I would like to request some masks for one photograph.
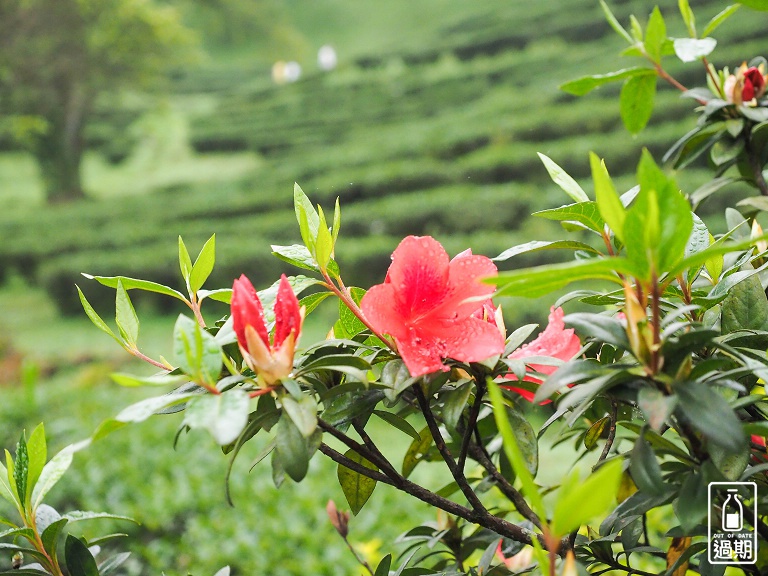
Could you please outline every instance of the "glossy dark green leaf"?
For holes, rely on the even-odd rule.
[[[418,432],[407,420],[393,413],[380,410],[374,410],[373,414],[377,416],[392,426],[408,435],[416,441],[420,441],[420,436]]]
[[[424,427],[419,433],[419,440],[414,439],[410,445],[404,457],[402,468],[402,474],[407,478],[416,467],[418,463],[422,461],[426,455],[433,442],[432,436],[428,427]]]
[[[287,415],[283,415],[277,425],[276,440],[276,454],[282,467],[285,471],[294,481],[299,482],[304,478],[308,470],[309,458],[308,441],[301,433],[292,421]],[[275,455],[272,456],[274,461]]]
[[[392,554],[387,554],[379,563],[375,571],[374,576],[389,576],[389,574],[392,562]]]
[[[14,464],[14,473],[13,475],[16,491],[23,506],[26,510],[26,503],[30,500],[27,493],[28,487],[29,455],[28,455],[26,439],[23,433],[17,443]]]
[[[576,331],[580,336],[596,338],[597,340],[626,350],[630,348],[625,329],[619,321],[613,317],[591,313],[573,313],[565,316],[564,319],[565,324],[576,329]]]
[[[631,453],[630,466],[630,471],[633,480],[639,489],[644,492],[656,496],[664,494],[667,490],[661,474],[661,469],[657,460],[654,452],[641,434],[636,441],[633,449]]]
[[[347,423],[360,416],[371,413],[376,405],[385,397],[383,392],[379,390],[360,390],[338,396],[326,407],[321,416],[325,421],[334,426],[340,426]]]
[[[532,426],[525,416],[516,409],[507,408],[507,416],[524,463],[531,476],[535,477],[537,473],[539,460],[537,436]]]
[[[749,446],[745,443],[741,449],[735,452],[724,448],[716,444],[709,446],[708,451],[714,464],[723,476],[730,481],[738,481],[750,462],[750,453]]]
[[[674,390],[680,398],[678,409],[690,424],[700,432],[709,440],[727,450],[737,453],[742,451],[746,443],[746,438],[742,429],[740,421],[724,398],[711,387],[698,382],[681,382],[675,385]]]
[[[724,334],[741,330],[765,330],[768,326],[768,299],[763,289],[758,275],[753,275],[731,287],[721,305],[721,329]]]
[[[313,434],[317,427],[317,402],[313,396],[303,395],[299,401],[289,396],[284,396],[281,401],[283,408],[296,426],[303,435],[308,438]]]
[[[69,521],[65,518],[60,518],[60,519],[50,524],[42,531],[41,538],[44,547],[47,553],[55,559],[57,554],[57,543],[63,529]]]
[[[80,540],[72,535],[68,535],[65,544],[65,557],[67,569],[70,574],[80,576],[99,576],[99,573],[96,562],[93,556],[86,545]]]
[[[572,384],[596,377],[604,373],[604,369],[600,363],[593,359],[577,360],[562,365],[558,370],[548,377],[538,389],[534,398],[534,402],[538,403],[547,399],[559,389]]]
[[[465,382],[456,388],[444,394],[444,403],[442,409],[442,416],[445,424],[450,430],[455,430],[463,412],[471,395],[472,389],[472,382]]]
[[[340,464],[337,470],[337,476],[340,485],[353,514],[357,515],[371,496],[378,482]],[[372,470],[378,470],[378,467],[363,457],[353,450],[348,450],[344,455],[354,462]]]
[[[383,368],[380,380],[381,385],[385,387],[385,394],[389,400],[394,400],[404,391],[416,382],[419,378],[412,378],[408,369],[403,361],[398,358],[387,363]]]
[[[706,518],[708,510],[708,485],[707,480],[701,472],[693,471],[686,476],[681,486],[678,498],[675,503],[674,509],[683,529],[686,533],[690,532]]]

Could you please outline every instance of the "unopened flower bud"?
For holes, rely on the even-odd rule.
[[[349,512],[344,512],[338,510],[334,501],[333,500],[329,500],[326,507],[326,511],[331,522],[334,527],[341,536],[341,537],[346,539],[349,531],[348,527],[349,517]]]

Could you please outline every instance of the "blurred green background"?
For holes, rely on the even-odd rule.
[[[103,316],[109,317],[115,293],[86,280],[79,273],[135,276],[178,287],[177,235],[195,252],[213,232],[217,235],[217,268],[206,287],[226,287],[243,271],[261,288],[289,269],[270,255],[269,245],[300,241],[292,206],[293,182],[329,209],[337,196],[342,204],[342,231],[337,256],[347,284],[366,286],[381,282],[393,248],[407,234],[433,234],[454,254],[466,248],[492,256],[517,243],[557,238],[558,227],[529,213],[569,202],[545,172],[535,152],[546,153],[589,189],[587,152],[603,155],[621,189],[629,189],[642,146],[658,157],[695,123],[691,102],[664,85],[657,96],[657,113],[646,131],[633,138],[622,129],[615,84],[581,99],[559,92],[558,85],[575,77],[629,66],[616,58],[622,42],[607,25],[596,0],[550,0],[546,2],[433,0],[260,0],[3,0],[0,8],[0,322],[0,440],[10,449],[21,429],[44,419],[55,448],[90,434],[98,422],[144,394],[110,384],[109,372],[131,369],[118,347],[85,320],[74,286],[77,282]],[[268,465],[247,471],[259,447],[255,443],[236,465],[234,480],[235,509],[226,506],[222,488],[226,460],[205,435],[184,436],[174,452],[171,441],[180,418],[169,416],[118,433],[80,454],[65,484],[53,493],[55,507],[105,510],[137,517],[141,526],[123,526],[135,555],[130,574],[210,574],[227,563],[239,574],[335,574],[359,572],[324,515],[327,498],[343,503],[332,465],[317,458],[305,483],[273,489]],[[351,538],[374,562],[406,527],[435,519],[430,510],[381,486],[353,525]],[[736,66],[764,49],[765,16],[743,9],[716,32],[715,66]],[[170,356],[170,335],[177,307],[154,295],[136,295],[146,350]],[[72,116],[55,115],[74,95],[84,98],[77,145],[82,149],[81,168],[74,176],[46,136],[73,126]],[[507,303],[507,325],[543,320],[550,301],[523,306]],[[324,335],[333,321],[334,305],[321,306],[303,339],[305,344]],[[703,67],[671,63],[670,70],[688,87],[705,85]],[[711,177],[703,162],[677,175],[683,190],[692,191]],[[277,61],[295,61],[302,69],[297,82],[275,83],[271,73]],[[647,16],[653,4],[627,0],[610,3],[623,23],[630,13]],[[671,36],[685,36],[675,0],[660,3]],[[704,210],[715,215],[745,192],[735,187],[709,200]],[[720,1],[690,1],[701,23],[725,7]],[[558,260],[560,254],[540,254],[500,263],[501,268]],[[316,56],[323,45],[333,46],[339,61],[332,70],[322,70]],[[48,8],[83,10],[71,27]],[[445,477],[426,466],[418,471],[429,485],[438,488]],[[211,301],[205,314],[212,319],[226,314],[226,307]],[[19,17],[30,5],[43,11]],[[408,438],[392,439],[405,452]]]

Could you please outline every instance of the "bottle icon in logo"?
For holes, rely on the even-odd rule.
[[[722,530],[731,532],[743,530],[743,506],[738,497],[737,489],[728,489],[728,495],[722,507]]]

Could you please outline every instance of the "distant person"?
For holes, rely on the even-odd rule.
[[[328,71],[332,70],[337,66],[338,60],[336,51],[331,45],[324,45],[319,49],[317,59],[319,68],[324,71]]]

